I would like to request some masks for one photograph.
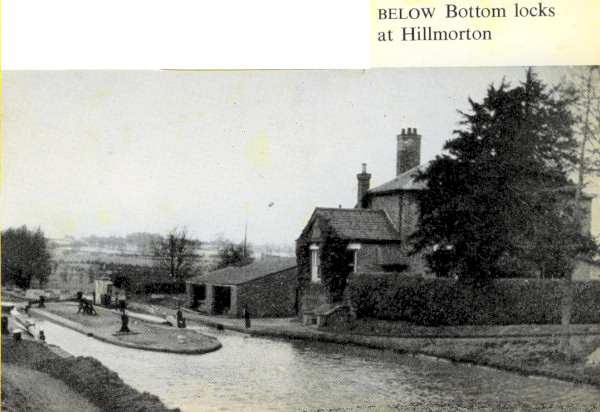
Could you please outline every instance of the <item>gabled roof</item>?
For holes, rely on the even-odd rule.
[[[390,181],[369,190],[368,194],[380,194],[399,191],[419,191],[427,189],[427,182],[424,180],[417,181],[416,178],[419,172],[424,172],[429,165],[429,161],[411,169],[399,175]]]
[[[188,280],[186,283],[227,285],[237,285],[241,284],[289,269],[293,268],[297,265],[296,258],[265,258],[254,262],[248,265],[239,267],[231,266],[221,269],[213,271],[207,274],[194,277]]]
[[[318,219],[323,219],[331,228],[336,235],[341,238],[346,240],[367,241],[394,241],[401,240],[398,233],[383,210],[361,209],[321,208],[316,208],[309,222],[305,228],[302,235],[308,232]]]

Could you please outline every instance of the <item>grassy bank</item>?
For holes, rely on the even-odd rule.
[[[104,366],[98,361],[89,357],[78,357],[64,358],[50,351],[46,345],[36,341],[22,341],[18,342],[4,336],[1,343],[1,359],[3,368],[2,379],[2,411],[30,411],[40,410],[36,399],[46,386],[50,385],[52,381],[59,381],[91,403],[99,411],[154,411],[159,412],[178,411],[178,409],[169,409],[164,406],[158,397],[147,393],[141,393],[125,384],[116,374]],[[15,380],[11,380],[10,369],[25,371],[29,370],[36,371],[28,375],[39,375],[35,385],[28,387],[20,387],[14,384]],[[66,391],[60,394],[63,398],[74,397],[70,392]],[[68,402],[72,401],[76,404],[73,399],[64,399]]]

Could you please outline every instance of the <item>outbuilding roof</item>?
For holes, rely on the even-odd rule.
[[[400,239],[398,233],[383,210],[363,209],[320,208],[316,208],[310,221],[305,230],[310,230],[310,227],[319,219],[324,219],[339,238],[348,240],[365,241],[394,241]]]
[[[210,272],[208,274],[196,276],[188,280],[187,283],[226,285],[237,285],[241,284],[289,269],[293,268],[297,265],[296,258],[276,258],[266,258],[258,260],[248,265],[242,266],[231,266]]]
[[[369,194],[380,194],[399,191],[416,191],[425,190],[427,187],[427,181],[423,180],[417,180],[417,177],[420,172],[424,172],[429,165],[429,162],[428,162],[408,170],[392,179],[392,180],[373,188],[368,191]]]

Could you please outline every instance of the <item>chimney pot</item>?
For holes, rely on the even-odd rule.
[[[401,134],[404,135],[406,134],[405,130],[403,127],[402,130]]]
[[[410,135],[411,133],[411,128],[407,128],[407,134]]]
[[[367,172],[367,165],[366,163],[362,163],[362,172],[363,174]]]

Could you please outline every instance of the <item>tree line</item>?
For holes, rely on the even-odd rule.
[[[198,252],[202,242],[190,236],[185,228],[181,230],[177,228],[163,235],[144,233],[135,233],[124,238],[114,237],[89,236],[77,242],[81,245],[91,244],[99,246],[109,246],[134,242],[142,243],[153,258],[155,267],[177,282],[182,282],[191,277],[202,273],[201,261],[203,256]],[[47,282],[52,270],[50,247],[48,240],[39,228],[33,230],[23,226],[19,228],[9,228],[1,232],[2,285],[12,285],[23,288],[29,288],[33,283],[43,288]],[[229,266],[241,266],[249,264],[254,260],[252,246],[236,243],[223,239],[218,242],[217,269]]]

